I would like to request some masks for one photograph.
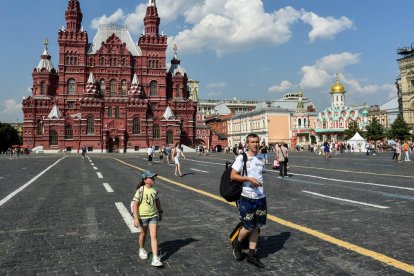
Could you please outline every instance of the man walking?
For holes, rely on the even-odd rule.
[[[241,173],[243,169],[243,155],[238,156],[232,166],[231,179],[238,182],[241,182],[243,186],[241,196],[238,202],[240,218],[243,224],[238,236],[238,238],[235,243],[233,253],[237,261],[241,261],[244,256],[241,250],[241,244],[244,239],[249,239],[249,253],[246,261],[252,264],[259,268],[263,268],[265,266],[258,258],[256,254],[257,243],[259,234],[259,229],[266,224],[267,211],[266,198],[263,189],[263,177],[264,163],[263,156],[259,153],[260,139],[257,134],[249,134],[246,139],[248,148],[247,155],[248,158],[246,163],[247,171],[247,175],[242,177]]]
[[[280,171],[279,178],[289,177],[287,173],[288,155],[288,151],[286,145],[282,143],[276,150],[276,160],[278,160],[280,165],[279,167]]]

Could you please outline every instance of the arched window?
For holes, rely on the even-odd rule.
[[[113,79],[110,82],[110,94],[112,95],[116,95],[117,93],[117,81]]]
[[[160,130],[158,125],[154,125],[153,128],[153,138],[160,138]]]
[[[301,127],[301,120],[302,119],[298,118],[298,127],[297,125],[298,128]]]
[[[101,66],[105,65],[105,61],[104,57],[101,57],[100,60],[100,64]]]
[[[44,131],[44,124],[42,120],[38,120],[37,125],[37,135],[43,135]]]
[[[150,84],[150,95],[153,96],[157,96],[157,82],[155,81],[151,81]]]
[[[94,60],[92,56],[89,60],[89,65],[92,66],[94,65],[94,61],[93,63]]]
[[[108,109],[108,118],[112,118],[112,107],[109,106]]]
[[[74,95],[76,92],[76,81],[73,79],[69,79],[68,82],[68,94],[70,95]]]
[[[133,120],[133,134],[140,134],[140,119],[137,117],[136,116]]]
[[[126,58],[122,58],[122,66],[126,66]]]
[[[69,56],[66,56],[66,65],[69,65],[70,60]]]
[[[180,95],[180,87],[178,84],[176,87],[176,97],[179,97]]]
[[[87,134],[94,134],[94,121],[93,117],[88,117],[87,120]]]
[[[52,145],[58,145],[58,135],[56,131],[51,131],[49,137],[49,144]]]
[[[65,139],[73,139],[73,130],[71,125],[65,125]]]
[[[167,144],[172,144],[174,143],[173,136],[173,132],[174,131],[171,130],[167,131]],[[198,133],[199,135],[199,130]]]
[[[77,65],[78,59],[77,61],[77,57],[74,57],[74,59],[73,64],[76,65]]]
[[[307,127],[307,121],[305,117],[303,120],[303,123],[304,127]]]
[[[126,80],[122,80],[121,85],[121,93],[122,95],[126,95],[127,89],[127,84]]]
[[[101,95],[104,95],[106,90],[105,87],[105,81],[106,80],[102,79],[100,81],[100,89]]]
[[[46,86],[44,82],[41,82],[41,88],[40,95],[46,95]]]
[[[119,108],[120,107],[115,107],[115,118],[119,118],[120,117]]]

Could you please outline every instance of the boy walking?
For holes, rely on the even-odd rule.
[[[240,231],[236,242],[235,243],[233,253],[237,261],[241,261],[244,257],[241,248],[242,241],[245,239],[249,239],[249,253],[247,259],[248,262],[259,268],[263,268],[265,266],[258,258],[256,254],[257,243],[259,235],[259,229],[266,224],[267,211],[266,198],[263,189],[263,175],[264,163],[263,156],[259,153],[260,139],[257,134],[249,134],[246,139],[248,148],[247,155],[248,159],[246,164],[247,170],[247,176],[242,176],[241,173],[243,169],[243,156],[239,154],[232,166],[231,179],[238,182],[241,182],[243,186],[241,197],[238,203],[240,219],[243,223],[243,226]]]

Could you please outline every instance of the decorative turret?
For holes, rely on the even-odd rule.
[[[346,91],[344,86],[343,85],[339,83],[339,75],[337,72],[336,77],[336,82],[331,88],[331,93],[330,91],[331,96],[332,106],[337,107],[341,107],[345,105],[345,95]]]
[[[159,34],[159,29],[160,19],[158,15],[157,8],[155,0],[149,0],[147,8],[145,18],[144,16],[145,35],[154,36],[160,35]]]
[[[45,48],[41,56],[41,58],[38,64],[34,69],[32,74],[33,82],[33,96],[50,96],[55,95],[58,83],[58,75],[51,62],[51,57],[48,52],[48,40],[47,37],[44,41]]]
[[[85,92],[84,94],[89,95],[98,95],[99,93],[97,88],[96,81],[92,72],[90,72],[88,80],[86,85]]]
[[[70,32],[74,32],[76,33],[81,31],[82,27],[81,25],[82,21],[83,15],[81,11],[79,1],[77,0],[69,0],[67,9],[65,13],[65,16],[67,25],[66,29]]]
[[[174,45],[174,56],[172,60],[171,61],[171,65],[168,71],[168,80],[170,83],[170,91],[169,91],[168,95],[173,98],[187,98],[189,97],[187,89],[187,82],[188,80],[187,75],[185,69],[181,67],[180,63],[180,59],[178,57],[178,53],[177,51],[178,49],[177,45]]]
[[[299,89],[297,96],[298,96],[298,99],[296,111],[298,113],[304,113],[305,111],[303,99],[303,95],[300,86]]]
[[[139,82],[137,75],[138,74],[134,74],[133,79],[131,84],[131,88],[128,92],[128,96],[129,95],[136,97],[142,95],[142,92],[140,87]]]

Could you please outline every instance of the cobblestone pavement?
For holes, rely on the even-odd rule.
[[[394,162],[389,153],[381,155],[345,154],[326,159],[309,152],[291,152],[290,156],[291,178],[277,179],[277,172],[268,167],[264,176],[269,214],[268,221],[260,236],[258,254],[267,267],[260,270],[243,261],[235,262],[228,239],[229,233],[238,221],[237,208],[219,200],[218,194],[219,180],[226,160],[232,160],[232,155],[214,154],[203,156],[186,154],[188,160],[183,160],[184,177],[174,177],[174,166],[155,162],[149,168],[143,154],[96,154],[84,159],[76,155],[64,157],[60,155],[24,156],[19,159],[9,159],[0,155],[0,275],[66,275],[120,274],[137,275],[393,275],[407,275],[414,272],[414,242],[412,236],[414,228],[414,162]],[[128,208],[139,178],[139,169],[149,169],[161,175],[156,182],[164,212],[164,217],[159,230],[159,244],[164,268],[157,269],[150,266],[150,261],[139,260],[136,244],[137,234],[132,233],[116,206]],[[103,183],[112,188],[113,192],[108,192]]]

